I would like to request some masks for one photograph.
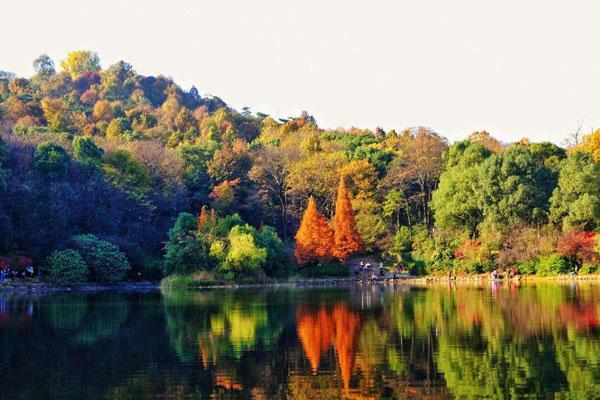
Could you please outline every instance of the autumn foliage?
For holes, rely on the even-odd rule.
[[[203,231],[205,226],[206,226],[207,220],[207,211],[206,206],[202,206],[197,222],[197,226],[199,231]]]
[[[345,303],[339,303],[331,310],[321,307],[317,312],[308,308],[300,307],[297,311],[297,317],[298,321],[297,328],[298,335],[306,356],[311,364],[312,373],[317,373],[322,356],[327,353],[328,349],[333,345],[336,351],[340,373],[345,389],[349,389],[357,351],[358,341],[362,327],[362,322],[358,314],[350,310]]]
[[[333,255],[342,261],[344,261],[351,255],[359,251],[363,246],[362,240],[358,232],[350,199],[347,191],[344,177],[341,177],[337,196],[334,220],[334,248]]]
[[[565,232],[559,239],[557,245],[557,251],[560,255],[574,258],[578,263],[589,262],[596,262],[598,257],[594,250],[596,234],[595,232],[579,231],[571,231],[569,232]]]
[[[317,261],[322,258],[326,258],[331,257],[334,237],[334,233],[327,220],[317,209],[316,201],[310,197],[299,228],[296,234],[296,240],[295,257],[299,265],[304,266]]]

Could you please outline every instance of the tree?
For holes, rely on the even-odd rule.
[[[163,266],[163,270],[166,275],[173,274],[181,274],[194,272],[208,267],[208,253],[209,247],[208,242],[204,236],[196,234],[197,225],[196,220],[192,214],[183,212],[179,214],[174,226],[169,231],[168,236],[168,240],[165,246],[166,251]]]
[[[409,226],[411,225],[410,212],[408,208],[408,202],[404,193],[401,189],[392,189],[385,195],[383,204],[382,211],[383,216],[393,221],[397,229],[400,229],[400,225],[402,210],[404,210],[407,218],[407,222]]]
[[[486,148],[491,152],[495,153],[499,153],[502,149],[502,144],[487,131],[483,130],[484,131],[476,131],[469,135],[466,141],[473,143],[478,143],[482,145]]]
[[[85,234],[76,236],[72,238],[73,244],[88,266],[92,281],[110,283],[114,283],[123,280],[131,267],[125,255],[120,251],[118,246],[104,240],[102,240],[91,234]]]
[[[244,231],[243,227],[239,226],[234,226],[231,230],[228,236],[229,242],[229,246],[225,260],[220,269],[226,272],[233,272],[235,275],[243,272],[248,272],[255,274],[265,266],[267,258],[267,249],[257,246],[252,234]]]
[[[47,79],[55,74],[55,65],[52,59],[46,54],[42,54],[37,58],[33,61],[33,67],[36,75],[43,79]]]
[[[48,265],[45,277],[46,280],[54,284],[66,286],[80,284],[86,281],[88,271],[88,267],[78,252],[71,249],[61,251],[54,251],[47,260]]]
[[[294,146],[281,146],[264,146],[258,150],[249,174],[250,179],[259,186],[259,194],[262,199],[270,205],[269,209],[274,213],[279,210],[279,218],[283,239],[287,238],[289,221],[288,215],[289,211],[289,200],[288,196],[290,171],[294,162],[298,162],[301,155],[300,151]]]
[[[197,222],[197,227],[198,231],[203,232],[207,224],[207,206],[203,205],[199,214]]]
[[[246,179],[249,170],[251,166],[251,159],[246,142],[237,139],[233,144],[226,144],[214,154],[212,161],[208,165],[208,172],[216,183],[219,183],[228,180],[240,179],[241,180]]]
[[[33,161],[34,163],[34,168],[40,173],[46,176],[54,177],[64,175],[67,171],[70,161],[70,157],[64,148],[57,144],[49,142],[43,142],[36,148]]]
[[[64,131],[69,129],[70,125],[70,117],[67,105],[62,99],[48,98],[44,98],[41,102],[41,107],[48,126],[55,131]]]
[[[590,154],[593,159],[596,163],[600,163],[600,128],[592,133],[583,137],[582,143],[575,147],[576,150],[579,150],[584,152]]]
[[[336,203],[334,219],[334,242],[333,255],[342,261],[344,261],[351,255],[362,249],[363,243],[356,227],[356,223],[351,202],[346,187],[345,178],[343,175],[340,179]]]
[[[90,165],[98,169],[101,165],[102,159],[104,152],[102,148],[98,147],[95,143],[92,138],[82,136],[78,136],[73,139],[73,155],[76,160],[87,165]]]
[[[394,236],[391,245],[386,252],[386,255],[394,261],[394,263],[399,265],[405,262],[410,258],[410,253],[412,249],[412,241],[410,228],[406,226],[401,226],[398,230]]]
[[[150,178],[145,170],[137,160],[128,152],[124,150],[117,150],[107,155],[104,160],[103,170],[108,181],[118,187],[130,190],[139,191],[143,192],[147,189],[150,182]]]
[[[120,61],[115,64],[110,66],[107,70],[103,71],[100,76],[102,83],[102,96],[108,100],[113,101],[117,100],[126,101],[129,97],[135,86],[135,80],[134,82],[135,72],[131,65],[123,61]]]
[[[557,253],[564,257],[568,257],[575,262],[575,264],[580,266],[585,262],[598,262],[598,254],[595,252],[596,238],[597,233],[593,232],[579,231],[573,230],[562,234],[557,243]]]
[[[548,207],[548,201],[556,184],[552,171],[543,164],[539,163],[526,145],[518,144],[499,154],[494,154],[483,162],[479,171],[478,201],[485,219],[504,227],[542,224],[547,221]]]
[[[100,59],[96,53],[90,51],[81,50],[70,52],[65,60],[61,61],[60,65],[65,71],[69,73],[72,79],[75,79],[85,72],[95,71],[96,72],[100,70]]]
[[[492,153],[481,144],[468,141],[454,143],[450,148],[446,156],[446,167],[440,178],[439,185],[432,195],[431,206],[434,212],[436,228],[449,232],[465,232],[470,236],[474,234],[477,227],[483,218],[483,212],[478,201],[479,185],[479,167]]]
[[[565,230],[577,228],[585,230],[592,230],[600,227],[600,165],[594,162],[591,155],[577,151],[571,153],[563,163],[559,173],[558,184],[550,199],[550,222],[560,226]]]
[[[388,169],[387,175],[383,179],[382,186],[387,188],[400,187],[418,211],[423,223],[429,228],[432,222],[431,213],[429,206],[432,193],[437,186],[439,178],[444,166],[443,155],[448,148],[447,140],[428,128],[418,127],[406,130],[399,135],[390,138],[388,145],[397,149],[400,157],[393,161]]]
[[[310,197],[301,221],[300,226],[296,234],[295,258],[300,266],[304,266],[332,256],[334,237],[334,233],[327,220],[317,209],[316,203],[313,197]]]

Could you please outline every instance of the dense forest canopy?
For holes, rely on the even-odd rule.
[[[177,270],[178,260],[202,264],[211,257],[237,275],[240,263],[251,262],[258,269],[268,271],[273,255],[268,246],[277,246],[277,271],[285,264],[280,243],[291,245],[310,196],[324,217],[333,218],[340,176],[344,177],[363,251],[383,254],[388,261],[407,264],[416,272],[431,272],[448,268],[479,272],[498,266],[522,265],[557,255],[578,264],[596,262],[593,233],[600,225],[600,131],[589,134],[565,149],[548,142],[503,144],[484,131],[472,133],[466,140],[451,144],[440,134],[424,126],[395,131],[357,129],[322,130],[308,112],[294,118],[276,120],[268,115],[234,110],[218,97],[202,97],[194,86],[187,92],[166,76],[141,76],[123,60],[103,69],[98,55],[89,51],[73,51],[60,64],[60,71],[46,54],[33,61],[35,74],[27,79],[2,71],[0,78],[0,256],[24,255],[41,264],[54,250],[71,248],[77,235],[92,235],[93,240],[116,245],[131,263],[130,276],[154,277]],[[205,208],[214,212],[212,230],[205,231],[189,224]],[[253,251],[260,256],[258,261],[248,255]],[[187,273],[202,265],[184,267]]]

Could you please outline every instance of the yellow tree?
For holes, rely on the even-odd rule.
[[[591,155],[593,159],[596,163],[600,163],[600,128],[594,132],[590,134],[583,137],[582,143],[575,148],[587,153]]]
[[[318,210],[314,198],[310,197],[299,228],[296,234],[295,258],[300,266],[304,266],[317,261],[320,259],[331,257],[334,237],[334,233],[327,220]]]
[[[334,220],[334,244],[333,255],[342,261],[344,261],[351,255],[362,249],[363,243],[357,228],[351,202],[346,188],[345,179],[342,175],[340,181],[337,196]]]
[[[60,66],[71,75],[72,79],[75,79],[85,72],[100,71],[100,61],[98,55],[90,51],[81,50],[70,52],[65,60],[61,61]]]

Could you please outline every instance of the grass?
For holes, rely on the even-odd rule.
[[[174,289],[188,289],[208,287],[217,285],[219,283],[212,274],[203,272],[190,275],[172,275],[162,279],[160,285],[161,289],[173,290]]]

